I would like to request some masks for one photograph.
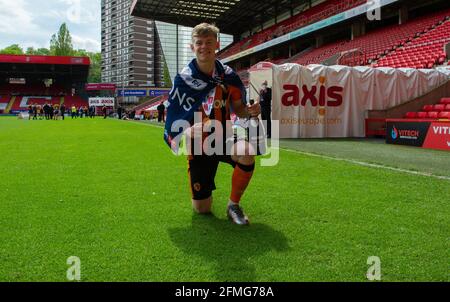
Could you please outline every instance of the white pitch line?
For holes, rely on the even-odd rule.
[[[296,150],[289,149],[285,148],[278,148],[281,150],[294,153],[302,154],[308,156],[321,158],[338,161],[341,161],[362,166],[380,169],[384,169],[393,171],[398,172],[422,176],[435,178],[443,180],[449,180],[450,182],[450,177],[444,176],[435,175],[430,173],[421,172],[398,168],[387,166],[358,161],[349,159],[340,158],[317,154]]]
[[[450,181],[450,177],[444,176],[435,175],[430,173],[421,172],[398,168],[365,162],[348,159],[334,157],[312,153],[296,150],[284,148],[278,148],[281,150],[289,152],[296,153],[308,156],[338,161],[341,161],[353,164],[372,168],[389,170],[397,172],[410,174],[412,175],[416,175],[435,178],[438,179]],[[162,128],[162,126],[143,123],[134,121],[130,121],[133,123],[147,126],[151,126],[157,128]]]
[[[120,120],[118,121],[129,122],[135,124],[147,126],[150,126],[156,128],[164,128],[163,126],[151,124],[149,123],[142,122],[131,120]]]

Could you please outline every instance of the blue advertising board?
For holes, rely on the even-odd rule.
[[[149,89],[148,94],[149,92],[148,96],[152,96],[157,97],[163,95],[168,95],[170,91],[170,90],[151,89]]]
[[[118,96],[135,96],[143,97],[147,96],[147,90],[125,90],[125,95],[124,94],[123,90],[118,90],[117,92]]]

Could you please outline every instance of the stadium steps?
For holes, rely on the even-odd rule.
[[[5,114],[9,114],[10,111],[13,106],[16,99],[16,97],[14,96],[12,96],[5,110]]]
[[[148,107],[163,99],[168,96],[162,95],[161,96],[155,97],[144,102],[132,108],[131,111],[136,111],[136,112]]]

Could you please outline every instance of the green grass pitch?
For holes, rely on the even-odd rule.
[[[97,118],[93,120],[33,121],[0,117],[0,281],[66,281],[67,259],[71,256],[79,256],[81,263],[81,281],[367,281],[368,256],[380,257],[382,281],[449,281],[450,181],[368,167],[281,150],[279,164],[274,167],[257,167],[254,177],[241,203],[253,224],[249,227],[237,227],[227,221],[225,211],[231,184],[231,167],[220,165],[216,181],[218,189],[214,193],[213,216],[198,216],[193,214],[190,203],[186,158],[173,156],[162,140],[162,129],[151,125]]]

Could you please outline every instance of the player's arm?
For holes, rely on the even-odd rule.
[[[231,99],[231,105],[234,113],[240,118],[245,118],[256,117],[260,115],[261,114],[261,110],[259,96],[255,103],[250,105],[250,104],[246,105],[242,100],[242,95],[240,90],[234,87],[228,87],[228,92],[230,93]]]

